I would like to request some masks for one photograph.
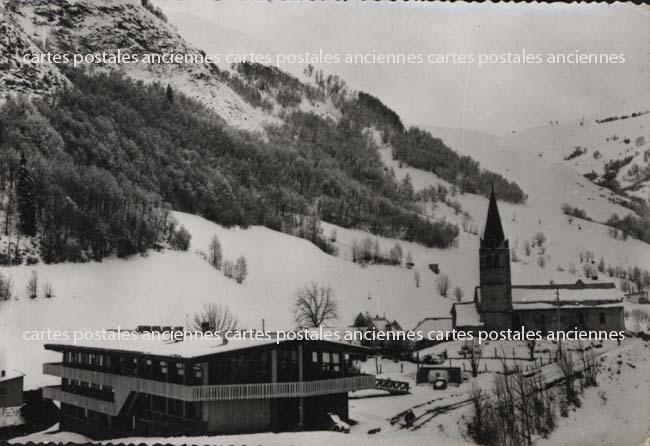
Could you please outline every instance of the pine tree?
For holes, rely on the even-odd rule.
[[[23,152],[21,157],[16,190],[19,219],[19,230],[26,235],[32,236],[36,236],[36,210],[35,187],[33,174],[27,164],[26,158]]]
[[[360,312],[356,317],[353,326],[356,327],[367,327],[368,323],[368,321],[366,317]]]
[[[166,90],[166,95],[167,99],[169,102],[173,102],[174,101],[174,97],[173,90],[170,84],[168,84]]]
[[[248,271],[247,270],[247,262],[244,256],[242,254],[237,260],[234,267],[234,277],[237,283],[241,283],[246,279]]]
[[[222,250],[220,242],[216,234],[212,239],[209,248],[209,260],[212,265],[217,269],[221,269],[222,259]]]

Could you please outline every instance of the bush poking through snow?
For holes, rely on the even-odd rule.
[[[541,232],[537,232],[533,237],[533,243],[537,246],[541,248],[545,244],[546,240],[547,240],[545,235]]]
[[[229,278],[233,278],[234,272],[234,263],[229,260],[224,260],[223,263],[223,272],[225,277]]]
[[[38,281],[38,275],[36,271],[32,271],[31,277],[29,278],[26,289],[27,289],[27,294],[30,299],[36,299],[38,296],[38,288],[39,290]]]
[[[175,250],[187,251],[189,247],[191,239],[191,235],[187,229],[183,225],[177,230],[172,230],[169,236],[168,241],[171,248]]]
[[[54,292],[52,284],[49,282],[47,282],[43,284],[42,288],[43,292],[43,296],[46,298],[50,298],[54,297]]]

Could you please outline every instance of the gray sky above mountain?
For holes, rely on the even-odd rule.
[[[498,133],[546,124],[551,120],[563,122],[650,109],[650,7],[630,5],[429,4],[425,3],[381,2],[209,0],[156,0],[182,34],[191,42],[209,52],[300,53],[304,52],[355,53],[473,53],[476,59],[479,53],[549,53],[623,53],[626,61],[622,64],[496,64],[479,67],[475,64],[333,64],[321,66],[328,73],[340,75],[351,88],[363,90],[375,95],[398,112],[407,125],[419,124],[465,128]],[[299,72],[305,67],[301,65],[283,65],[286,71]]]

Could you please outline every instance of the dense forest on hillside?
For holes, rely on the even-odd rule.
[[[186,249],[189,236],[183,229],[177,229],[160,197],[155,193],[143,189],[125,177],[94,165],[80,166],[63,149],[63,139],[31,104],[23,100],[9,100],[0,110],[0,202],[2,206],[2,235],[9,240],[7,251],[0,253],[0,265],[37,261],[32,254],[27,259],[21,248],[21,236],[36,236],[37,246],[45,262],[100,260],[109,255],[127,256],[159,247],[166,242],[177,248],[179,237],[186,240],[180,244]]]
[[[442,140],[434,137],[429,133],[416,127],[411,127],[406,131],[393,138],[394,158],[413,167],[432,172],[441,178],[457,186],[461,193],[473,193],[488,196],[493,186],[500,200],[508,201],[514,203],[525,203],[527,196],[517,184],[509,181],[500,175],[480,168],[479,163],[468,156],[461,156],[445,145]]]
[[[75,245],[80,242],[97,259],[115,252],[126,255],[143,250],[170,235],[166,209],[172,208],[201,215],[225,226],[259,224],[309,239],[328,252],[334,250],[320,231],[320,218],[348,227],[365,228],[377,234],[402,238],[441,248],[452,246],[459,228],[444,221],[433,221],[419,214],[412,195],[402,193],[402,186],[384,170],[372,140],[355,127],[322,119],[312,114],[296,112],[286,117],[287,126],[269,130],[270,140],[265,142],[254,136],[232,130],[202,105],[158,84],[146,85],[114,73],[89,75],[79,70],[67,70],[66,74],[75,87],[61,90],[53,97],[35,101],[9,100],[0,110],[0,149],[11,154],[2,173],[10,182],[19,154],[24,154],[34,172],[39,232],[51,253],[47,260],[57,261],[75,257],[81,251]]]

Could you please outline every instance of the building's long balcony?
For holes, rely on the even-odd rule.
[[[104,401],[63,391],[60,386],[46,387],[43,391],[44,397],[114,416],[118,415],[131,391],[189,402],[297,397],[307,397],[361,390],[375,387],[375,378],[372,374],[313,381],[246,384],[193,386],[150,380],[142,378],[86,370],[65,366],[60,363],[50,363],[43,366],[43,372],[50,375],[113,387],[114,393],[114,403]]]

